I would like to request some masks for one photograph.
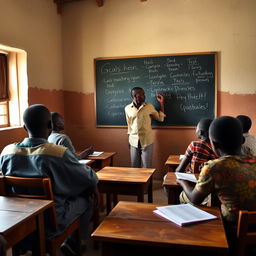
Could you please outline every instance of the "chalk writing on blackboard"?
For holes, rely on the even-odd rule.
[[[144,56],[108,58],[99,58],[95,59],[96,82],[96,100],[97,126],[126,126],[124,107],[131,102],[130,92],[132,88],[138,86],[144,88],[146,96],[146,101],[151,102],[157,109],[158,103],[155,97],[157,93],[162,93],[165,97],[166,120],[162,123],[158,123],[153,121],[153,125],[161,127],[186,127],[195,126],[200,119],[204,117],[214,118],[216,106],[216,86],[217,81],[216,77],[217,53],[214,52],[210,53],[198,53],[154,56]]]

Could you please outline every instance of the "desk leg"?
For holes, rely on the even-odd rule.
[[[168,204],[174,204],[175,202],[174,196],[175,198],[173,190],[171,188],[167,189],[169,190],[168,195]]]
[[[175,168],[176,169],[178,165],[166,165],[166,168],[167,172],[175,172]]]
[[[148,189],[148,203],[153,203],[153,188],[152,181],[152,177],[151,177],[149,182]]]
[[[99,207],[101,212],[103,212],[105,210],[104,197],[102,193],[99,193],[100,203],[100,207]]]
[[[175,188],[174,195],[174,204],[180,204],[180,202],[179,198],[181,191],[182,193],[182,188],[180,187],[176,189]]]
[[[42,213],[37,216],[37,226],[38,242],[38,247],[36,248],[37,252],[36,255],[45,256],[46,252],[45,247],[45,230],[44,217],[43,213]]]
[[[112,208],[112,204],[113,202],[113,207],[117,204],[118,200],[118,195],[114,193],[113,194],[109,193],[106,193],[106,208],[107,214],[109,214]]]
[[[166,165],[166,167],[167,173],[172,171],[170,167],[168,166],[170,165]]]
[[[113,166],[113,156],[111,156],[110,162],[110,166]]]
[[[116,205],[118,201],[118,196],[115,192],[113,195],[113,207],[116,206]]]
[[[180,187],[176,189],[172,188],[168,188],[169,192],[168,193],[168,204],[177,204],[181,203],[179,201],[179,196],[182,191],[182,188]]]
[[[109,214],[111,210],[111,193],[106,193],[106,210],[107,214]]]
[[[100,208],[102,212],[105,210],[104,197],[102,193],[100,193]],[[99,169],[100,171],[103,167],[104,169],[104,164],[102,160],[100,163],[100,169]]]
[[[138,198],[138,202],[144,202],[144,186],[143,185],[139,187],[138,190],[138,196],[137,194]]]

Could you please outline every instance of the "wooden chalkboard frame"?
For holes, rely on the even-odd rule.
[[[214,117],[218,116],[217,115],[217,97],[218,81],[219,83],[218,76],[218,52],[214,51],[209,51],[207,52],[197,52],[181,53],[165,54],[161,54],[139,55],[126,56],[106,57],[100,57],[94,58],[94,66],[95,88],[95,103],[96,123],[96,127],[99,128],[127,128],[127,125],[107,125],[97,124],[97,96],[96,94],[97,84],[96,71],[97,73],[96,66],[96,62],[99,60],[108,60],[121,59],[119,60],[126,59],[137,59],[141,58],[160,57],[169,57],[180,56],[201,55],[214,55],[214,111]],[[197,125],[185,126],[162,126],[152,125],[152,128],[161,128],[159,129],[165,128],[163,129],[170,128],[195,128],[196,126]]]

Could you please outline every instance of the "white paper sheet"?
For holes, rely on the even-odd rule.
[[[79,159],[79,163],[86,164],[92,160],[81,159],[80,161]]]
[[[179,158],[181,160],[186,156],[184,155],[180,155]]]
[[[175,172],[176,178],[179,179],[187,180],[195,183],[197,182],[197,180],[194,174],[185,173],[179,172]]]
[[[94,156],[92,157],[97,156],[98,156],[104,153],[105,152],[102,152],[94,151],[92,154],[88,155],[89,157]]]
[[[154,210],[154,214],[155,213],[181,226],[192,223],[199,222],[207,220],[209,220],[217,218],[217,217],[209,213],[189,204],[181,204],[179,205],[172,205],[160,207],[157,207],[157,210]]]

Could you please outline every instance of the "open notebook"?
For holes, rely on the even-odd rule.
[[[198,222],[214,219],[218,218],[217,217],[190,204],[181,204],[179,205],[171,205],[159,207],[156,208],[158,209],[153,211],[153,212],[168,220],[169,220],[181,226]]]
[[[101,152],[95,151],[91,154],[87,156],[91,157],[94,156],[92,157],[98,156],[104,153],[105,152]]]
[[[191,182],[197,183],[197,180],[194,174],[186,173],[179,172],[175,172],[176,178],[179,179],[187,180]]]

